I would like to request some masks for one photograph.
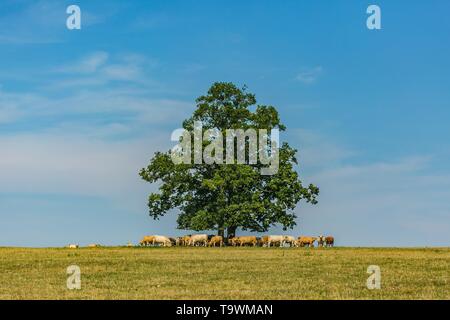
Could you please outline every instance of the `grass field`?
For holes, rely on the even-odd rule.
[[[450,248],[434,249],[409,249],[339,248],[326,249],[292,248],[120,248],[45,249],[0,248],[0,299],[450,299]],[[73,263],[81,268],[82,290],[68,290],[66,286],[66,268]],[[381,269],[381,290],[369,290],[366,286],[368,265],[378,265]]]

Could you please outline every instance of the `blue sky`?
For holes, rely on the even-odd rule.
[[[318,206],[300,204],[298,226],[288,233],[295,235],[333,234],[338,245],[371,246],[448,246],[450,242],[450,67],[450,2],[443,0],[429,4],[425,1],[183,1],[5,1],[0,2],[0,227],[0,246],[60,246],[70,243],[124,244],[138,241],[142,235],[154,233],[176,235],[186,233],[175,229],[176,210],[157,222],[147,217],[146,196],[155,188],[140,180],[137,174],[156,151],[171,148],[170,134],[194,109],[194,99],[205,92],[214,81],[231,81],[255,93],[260,104],[276,105],[288,130],[281,137],[299,150],[300,170],[304,183],[316,183],[322,189]],[[382,14],[382,30],[371,31],[366,28],[366,8],[371,4],[379,4]],[[66,27],[66,7],[72,4],[80,5],[82,13],[82,29],[69,31]],[[279,229],[273,228],[270,233],[281,233]]]

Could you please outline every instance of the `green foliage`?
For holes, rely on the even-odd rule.
[[[294,227],[296,216],[293,211],[300,200],[316,204],[319,190],[315,185],[303,186],[294,167],[298,164],[295,155],[297,151],[284,142],[279,149],[279,171],[274,175],[260,175],[261,164],[174,164],[169,153],[156,153],[148,166],[140,171],[140,177],[151,183],[159,183],[159,192],[150,194],[148,203],[150,216],[156,219],[171,209],[179,208],[181,212],[177,220],[179,229],[204,230],[215,229],[221,231],[228,229],[228,234],[233,234],[237,227],[247,230],[262,232],[266,231],[275,224],[281,224],[285,229]],[[286,128],[280,121],[278,113],[274,107],[257,105],[253,112],[249,108],[256,105],[255,95],[246,92],[246,88],[240,89],[231,83],[214,83],[206,95],[197,98],[197,108],[191,117],[183,122],[183,128],[192,132],[195,120],[203,123],[203,130],[216,128],[223,132],[227,129],[265,129],[270,130],[276,128],[283,132]]]

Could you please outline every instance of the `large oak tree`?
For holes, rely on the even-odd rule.
[[[273,175],[261,175],[261,164],[175,164],[172,160],[170,152],[157,152],[151,160],[149,165],[140,171],[140,175],[145,181],[159,184],[159,192],[151,193],[148,200],[150,216],[156,219],[175,208],[181,210],[177,221],[179,229],[202,230],[217,230],[219,235],[224,235],[226,229],[228,237],[234,236],[237,228],[253,231],[262,232],[277,224],[282,225],[284,229],[293,228],[297,217],[294,210],[301,199],[316,205],[319,190],[315,185],[303,186],[296,169],[297,164],[296,151],[285,142],[279,146],[279,165],[277,173]],[[283,132],[286,128],[280,121],[277,110],[273,106],[256,105],[255,95],[247,92],[246,88],[240,89],[231,83],[214,83],[205,95],[197,98],[197,108],[191,117],[183,122],[183,129],[193,131],[195,121],[202,121],[203,129],[219,129],[222,133],[227,129],[278,129]]]

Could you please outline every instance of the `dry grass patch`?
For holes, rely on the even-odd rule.
[[[0,299],[450,299],[449,273],[450,267],[450,249],[344,248],[323,249],[297,248],[151,248],[105,248],[53,249],[0,248]],[[66,268],[73,264],[80,266],[82,274],[82,290],[68,290],[66,286]],[[379,265],[382,273],[382,290],[368,290],[366,286],[368,265]]]

